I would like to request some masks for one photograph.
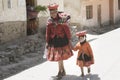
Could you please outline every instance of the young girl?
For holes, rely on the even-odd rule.
[[[83,77],[84,75],[84,71],[83,67],[87,67],[88,69],[88,73],[90,73],[90,65],[94,64],[94,58],[92,50],[90,45],[89,42],[86,41],[86,31],[80,31],[82,32],[78,32],[77,31],[76,36],[78,36],[79,41],[73,49],[75,51],[80,50],[78,51],[77,60],[77,64],[81,69],[81,74],[82,72],[81,76]],[[85,56],[86,54],[87,56],[88,57]]]

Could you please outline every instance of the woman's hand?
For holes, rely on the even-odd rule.
[[[71,42],[71,40],[69,40],[69,45],[72,50],[73,50],[73,46]]]

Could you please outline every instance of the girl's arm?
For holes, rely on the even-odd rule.
[[[80,45],[78,43],[73,47],[72,45],[72,50],[77,51],[79,49]]]

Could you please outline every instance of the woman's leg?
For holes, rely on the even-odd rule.
[[[84,70],[82,66],[81,68],[81,75],[83,78],[84,74]]]
[[[59,61],[58,62],[59,69],[58,76],[65,76],[66,75],[64,67],[63,60]]]
[[[63,61],[62,59],[61,63],[62,67],[61,72],[62,72],[62,76],[65,76],[66,74]]]

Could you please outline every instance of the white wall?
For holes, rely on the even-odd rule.
[[[4,1],[3,3],[5,3],[1,6],[0,7],[0,22],[14,21],[26,21],[26,5],[25,0],[11,0],[11,3],[12,7],[10,8],[8,8],[7,0],[2,0]],[[1,1],[3,1],[1,0],[0,1],[0,5],[1,3]]]
[[[114,21],[116,22],[120,20],[120,10],[118,8],[118,0],[114,0]]]
[[[70,13],[72,18],[71,17],[71,22],[76,23],[76,22],[79,23],[84,26],[94,26],[98,25],[98,22],[97,17],[98,19],[97,7],[100,3],[101,5],[101,11],[102,9],[101,14],[101,23],[105,24],[109,24],[107,23],[109,20],[109,2],[108,1],[110,0],[75,0],[77,1],[71,0],[64,0],[64,4],[65,10],[66,12]],[[86,6],[88,5],[93,5],[93,18],[91,19],[86,19]]]
[[[100,23],[105,24],[109,24],[109,0],[101,0],[101,6],[102,4],[101,8],[102,10],[101,14],[102,20],[101,19],[102,22]]]
[[[98,1],[96,0],[92,1],[93,0],[89,1],[83,1],[81,11],[82,9],[81,14],[81,20],[80,21],[83,25],[88,26],[94,26],[98,25],[98,17],[97,8],[100,3],[101,6],[101,23],[104,24],[109,24],[107,23],[109,20],[109,6],[108,2],[109,4],[108,0],[102,0]],[[93,18],[91,19],[86,19],[86,6],[88,5],[93,5]]]
[[[80,21],[81,25],[86,26],[92,26],[97,25],[97,17],[96,19],[97,15],[97,11],[96,8],[97,8],[96,4],[95,4],[91,1],[84,1],[83,0],[81,9],[81,13],[80,17],[81,15],[81,20]],[[89,5],[93,5],[93,18],[91,19],[86,19],[86,6],[88,6]]]
[[[80,0],[64,0],[64,2],[65,12],[69,13],[71,16],[71,22],[75,23],[79,23],[80,19],[80,11],[81,7],[80,9],[81,5]]]
[[[3,7],[2,3],[2,0],[0,0],[0,14],[2,10],[2,5]]]

